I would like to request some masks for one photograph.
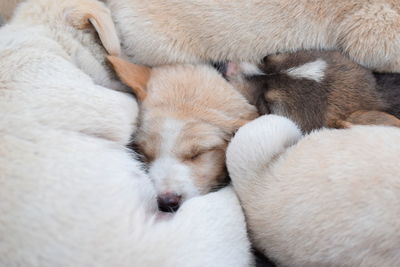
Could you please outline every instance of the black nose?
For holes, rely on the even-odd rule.
[[[182,197],[179,195],[172,193],[166,193],[158,196],[158,206],[161,211],[166,212],[173,212],[178,210],[180,202]]]

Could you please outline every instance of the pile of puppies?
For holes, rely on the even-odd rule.
[[[377,74],[370,70],[400,72],[400,8],[395,0],[373,1],[362,3],[356,0],[320,3],[316,6],[308,1],[172,1],[106,0],[108,7],[96,0],[28,0],[19,6],[9,24],[0,29],[0,108],[2,115],[0,127],[0,210],[3,215],[0,224],[0,266],[248,266],[253,264],[248,234],[254,246],[282,266],[396,266],[400,264],[399,240],[400,192],[399,167],[394,158],[400,156],[399,103],[400,77],[396,74]],[[132,142],[143,158],[144,165],[125,147]],[[206,63],[222,61],[221,73]],[[339,51],[316,51],[303,49],[335,49]],[[132,89],[137,101],[125,91]]]

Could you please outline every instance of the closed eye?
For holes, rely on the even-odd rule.
[[[193,161],[197,160],[201,156],[206,153],[212,150],[203,150],[201,151],[189,154],[183,158],[185,158],[185,160]]]
[[[221,150],[222,148],[221,146],[217,146],[208,149],[196,150],[189,154],[184,157],[184,159],[190,161],[194,161],[198,159],[203,155],[217,150]]]

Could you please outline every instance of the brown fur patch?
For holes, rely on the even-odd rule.
[[[377,91],[376,81],[372,73],[368,70],[353,62],[336,51],[329,52],[303,51],[298,53],[268,56],[259,67],[265,75],[257,75],[240,79],[234,79],[233,85],[239,84],[239,88],[245,88],[254,95],[249,100],[256,104],[260,113],[272,113],[288,117],[295,121],[305,133],[315,129],[326,127],[341,128],[343,123],[350,114],[360,110],[372,110],[383,111],[387,109],[388,105],[383,99],[381,93]],[[322,59],[326,63],[321,82],[304,77],[293,77],[287,74],[287,70],[299,66]]]

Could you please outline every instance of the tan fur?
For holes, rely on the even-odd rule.
[[[24,0],[0,0],[0,19],[2,18],[6,23],[11,17],[13,13],[15,8],[19,3],[23,1]]]
[[[235,90],[211,67],[201,65],[197,66],[191,65],[172,65],[152,68],[147,85],[142,85],[146,90],[146,98],[142,97],[140,125],[136,137],[136,142],[150,164],[159,159],[161,146],[168,141],[163,139],[168,133],[164,133],[164,124],[168,119],[172,119],[182,124],[182,128],[174,144],[171,154],[178,162],[190,168],[193,182],[200,193],[207,193],[225,180],[225,151],[228,141],[236,130],[245,123],[257,116],[255,108],[251,105]],[[138,65],[124,63],[122,60],[112,60],[115,70],[125,83],[136,85],[138,81],[143,81],[143,72],[137,71]]]
[[[250,0],[246,1],[238,0],[225,1],[213,0],[196,1],[189,0],[164,1],[160,0],[106,0],[112,10],[127,52],[135,62],[152,65],[168,63],[229,60],[234,61],[256,61],[267,55],[279,52],[289,52],[305,49],[339,49],[360,64],[381,71],[400,71],[400,14],[398,0],[340,0],[336,1],[324,0],[320,1],[314,0]]]
[[[113,22],[110,18],[110,13],[108,9],[105,9],[99,6],[97,2],[90,3],[78,1],[77,4],[77,10],[85,15],[79,14],[73,17],[74,21],[76,17],[80,18],[76,26],[80,29],[89,27],[89,21],[96,30],[102,43],[109,54],[115,56],[119,56],[121,52],[120,47],[119,39],[116,33],[115,27]]]
[[[109,10],[95,1],[87,2],[88,1],[70,0],[69,3],[69,7],[65,7],[65,15],[70,24],[79,29],[85,29],[93,26],[96,30],[102,43],[109,54],[116,56],[120,55],[120,45],[118,36],[117,36],[114,24],[111,18]],[[23,2],[23,0],[0,0],[0,14],[6,22],[10,20],[14,10],[19,3]],[[49,6],[48,10],[44,10],[43,12],[50,13],[52,8]]]
[[[346,128],[355,124],[362,125],[380,125],[400,127],[400,120],[394,116],[389,114],[385,112],[377,111],[368,111],[363,110],[352,113],[348,118],[347,116],[346,121],[343,122],[343,126],[346,127]]]
[[[108,56],[107,58],[114,68],[120,79],[126,84],[131,87],[134,93],[141,102],[146,98],[147,93],[146,92],[146,85],[150,77],[151,73],[151,69],[144,66],[137,65],[120,59],[120,58],[112,56]]]

